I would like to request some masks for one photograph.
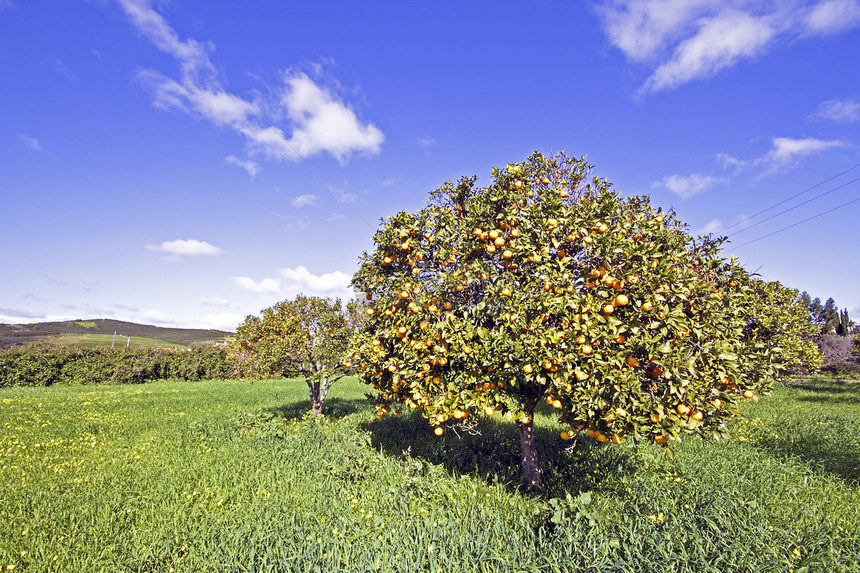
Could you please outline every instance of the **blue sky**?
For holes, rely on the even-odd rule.
[[[650,194],[655,205],[674,208],[694,233],[728,234],[727,256],[734,253],[748,269],[821,298],[831,297],[860,320],[860,200],[860,146],[860,0],[776,1],[655,0],[599,2],[215,2],[199,0],[0,0],[0,233],[0,323],[106,317],[167,326],[232,329],[246,316],[299,293],[345,297],[359,255],[370,248],[380,218],[422,207],[430,190],[463,175],[476,175],[487,184],[491,167],[521,160],[535,150],[583,155],[623,194]]]

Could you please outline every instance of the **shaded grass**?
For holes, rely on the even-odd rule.
[[[691,438],[676,448],[674,460],[657,447],[630,444],[596,447],[590,443],[567,450],[547,410],[535,417],[547,491],[539,497],[518,490],[519,454],[515,428],[497,417],[481,424],[479,436],[451,431],[436,439],[425,421],[411,414],[377,420],[364,400],[365,387],[352,379],[336,383],[327,404],[331,415],[317,421],[307,417],[307,388],[301,380],[255,382],[156,383],[130,387],[11,388],[0,391],[0,568],[33,571],[539,571],[860,571],[860,490],[857,479],[859,405],[852,401],[860,387],[817,380],[799,388],[780,388],[774,396],[746,406],[747,419],[737,422],[733,441],[715,445]],[[260,432],[250,434],[237,420],[259,425]]]

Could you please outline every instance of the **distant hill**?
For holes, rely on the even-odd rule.
[[[116,333],[117,346],[124,345],[130,336],[133,345],[158,346],[178,345],[183,347],[215,344],[231,337],[233,333],[217,330],[167,328],[109,319],[93,319],[29,324],[0,324],[0,348],[8,348],[13,345],[24,344],[35,342],[53,342],[66,344],[80,342],[89,345],[110,345]]]

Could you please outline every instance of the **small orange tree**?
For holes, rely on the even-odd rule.
[[[590,177],[590,166],[582,159],[534,154],[526,161],[493,170],[493,181],[488,187],[476,188],[474,177],[446,183],[431,194],[429,205],[415,214],[402,212],[387,220],[375,236],[376,250],[364,254],[352,284],[368,295],[366,327],[354,337],[351,352],[365,381],[378,389],[374,399],[379,416],[403,406],[421,411],[442,435],[444,423],[499,412],[516,421],[520,437],[523,479],[528,488],[541,489],[541,474],[532,424],[536,405],[543,399],[558,411],[565,439],[581,431],[601,442],[619,443],[631,438],[664,444],[691,432],[719,438],[726,434],[726,421],[738,412],[738,397],[768,390],[775,372],[765,346],[753,341],[746,301],[753,288],[748,275],[736,262],[718,257],[720,240],[691,238],[678,220],[651,207],[646,197],[621,198],[605,180]]]
[[[295,300],[286,300],[263,310],[260,316],[249,315],[239,327],[230,347],[230,356],[239,376],[254,378],[263,378],[276,376],[291,377],[303,377],[308,386],[312,409],[315,415],[322,414],[326,397],[332,384],[350,372],[345,356],[350,339],[360,319],[355,301],[343,308],[339,299],[327,299],[298,295]]]

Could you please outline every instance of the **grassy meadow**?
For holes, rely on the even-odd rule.
[[[136,348],[166,348],[184,350],[191,348],[188,346],[151,338],[131,336],[132,337],[120,336],[115,336],[108,334],[71,334],[57,336],[51,339],[53,344],[68,346],[81,346],[89,348],[95,348],[111,346],[119,348],[127,347]]]
[[[547,489],[541,496],[522,493],[517,486],[519,457],[516,428],[497,416],[480,426],[480,434],[449,431],[437,439],[424,420],[411,414],[378,420],[364,399],[365,387],[353,378],[336,383],[327,402],[328,415],[318,423],[304,416],[308,401],[305,383],[297,380],[165,382],[128,386],[69,386],[0,389],[0,571],[387,571],[682,572],[687,571],[860,572],[860,383],[816,380],[779,388],[774,395],[746,405],[746,418],[736,421],[732,441],[715,444],[692,438],[675,447],[673,458],[658,447],[642,445],[601,446],[563,443],[548,410],[535,417]]]

